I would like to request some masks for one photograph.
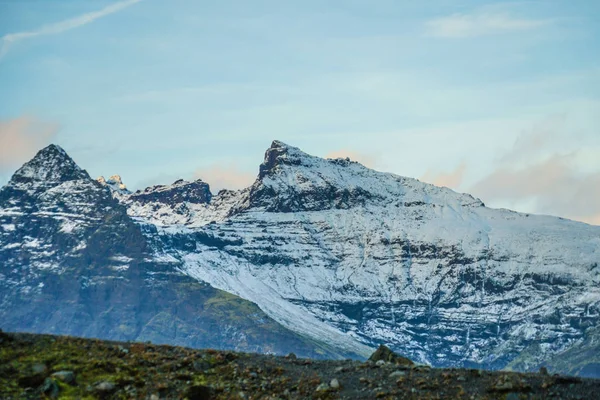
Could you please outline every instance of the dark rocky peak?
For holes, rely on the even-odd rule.
[[[209,185],[200,179],[191,182],[180,179],[169,185],[158,185],[146,188],[142,191],[137,191],[129,196],[129,200],[143,204],[156,202],[169,205],[178,204],[186,202],[196,204],[206,204],[211,202],[212,196]]]
[[[259,167],[259,180],[270,173],[274,172],[277,167],[281,165],[300,165],[302,156],[311,157],[304,153],[297,148],[290,146],[280,141],[274,140],[265,153],[264,161]]]
[[[90,178],[87,172],[79,167],[67,153],[59,146],[52,144],[39,151],[33,159],[23,165],[12,177],[8,185],[16,189],[37,191],[39,189],[43,190],[54,187],[66,182],[81,180],[89,180]]]

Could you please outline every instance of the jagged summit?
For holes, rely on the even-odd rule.
[[[120,175],[113,175],[107,180],[102,176],[98,177],[97,180],[102,186],[106,186],[114,192],[121,194],[127,194],[131,193],[127,188],[125,184],[124,184]]]
[[[31,160],[23,165],[12,177],[8,185],[20,189],[33,189],[53,187],[65,182],[77,180],[85,180],[90,178],[86,171],[80,168],[66,152],[59,145],[51,144],[37,153]]]
[[[325,159],[307,154],[297,148],[276,140],[266,152],[264,160],[260,166],[258,180],[251,186],[248,205],[252,208],[261,208],[267,211],[285,212],[312,211],[330,209],[345,209],[375,203],[381,205],[392,203],[405,204],[447,204],[453,207],[474,206],[479,207],[484,205],[481,201],[467,194],[458,193],[446,188],[442,188],[413,179],[370,169],[360,163],[341,158],[333,159]]]
[[[180,179],[169,185],[158,185],[146,188],[147,189],[137,191],[130,196],[130,200],[143,204],[150,202],[155,202],[174,205],[186,202],[196,204],[205,204],[210,203],[212,196],[209,185],[200,179],[191,182]]]

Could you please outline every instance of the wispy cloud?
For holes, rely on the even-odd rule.
[[[6,34],[2,38],[2,44],[0,50],[0,59],[5,56],[12,46],[16,43],[22,40],[42,36],[58,34],[90,23],[98,19],[114,13],[143,0],[127,0],[112,4],[100,10],[88,13],[69,19],[52,24],[46,25],[36,30]]]
[[[568,125],[564,113],[546,119],[521,135],[515,142],[513,147],[499,158],[499,163],[496,169],[478,181],[469,191],[487,202],[504,202],[510,204],[532,204],[536,212],[562,216],[594,224],[600,224],[600,164],[594,163],[595,167],[583,172],[578,164],[586,146],[577,133]]]
[[[501,167],[475,185],[472,190],[475,194],[483,199],[506,200],[533,200],[539,212],[560,215],[590,223],[598,223],[600,212],[600,172],[581,175],[574,166],[576,153],[567,155],[553,155],[546,160],[519,168]]]
[[[35,152],[48,144],[58,131],[59,126],[55,123],[42,122],[33,117],[27,116],[24,116],[9,120],[0,121],[0,172],[4,171],[19,165],[35,154]]]
[[[535,29],[552,23],[553,20],[518,18],[505,11],[488,11],[484,10],[471,13],[460,13],[431,20],[426,23],[426,28],[429,35],[447,38],[456,38],[473,37],[498,34]]]

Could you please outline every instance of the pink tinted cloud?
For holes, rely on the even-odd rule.
[[[195,177],[203,180],[209,184],[213,193],[215,193],[222,189],[242,189],[251,185],[256,178],[256,175],[242,170],[235,166],[228,166],[214,165],[209,167],[198,169],[195,173]]]
[[[422,181],[430,183],[437,186],[442,186],[454,189],[456,189],[462,184],[467,167],[466,163],[462,162],[452,171],[448,173],[440,172],[436,172],[429,170],[425,173],[421,179]]]
[[[50,143],[58,131],[60,125],[53,123],[43,122],[31,116],[22,116],[8,120],[0,120],[0,170],[10,169],[23,163],[33,156],[36,152]]]
[[[553,155],[542,161],[516,168],[502,167],[497,169],[474,185],[470,192],[485,200],[506,200],[513,201],[534,200],[536,207],[536,211],[546,214],[558,215],[586,222],[597,223],[600,215],[600,172],[585,174],[580,174],[574,166],[576,153],[565,155]]]

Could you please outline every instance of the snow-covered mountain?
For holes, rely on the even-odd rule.
[[[584,340],[586,330],[600,322],[600,227],[557,218],[488,208],[471,196],[392,174],[374,171],[346,159],[320,159],[276,140],[267,151],[256,181],[248,190],[221,193],[203,202],[161,201],[141,202],[133,195],[123,200],[132,216],[140,222],[157,226],[160,243],[154,247],[156,259],[170,260],[190,276],[257,303],[270,316],[292,330],[362,354],[379,343],[385,342],[416,360],[441,366],[478,365],[495,368],[504,367],[525,349],[536,343],[540,350],[530,367],[535,367],[546,358]]]
[[[381,342],[416,360],[438,366],[466,366],[535,368],[564,351],[595,342],[600,319],[600,227],[557,218],[487,208],[479,199],[408,178],[374,171],[347,159],[322,159],[308,155],[297,149],[275,140],[267,152],[254,185],[241,191],[223,191],[213,195],[205,181],[180,181],[131,193],[92,181],[105,194],[110,189],[118,203],[143,234],[144,260],[176,275],[195,279],[255,303],[269,316],[288,329],[337,349],[339,353],[366,355]],[[30,190],[6,197],[20,181],[19,172],[0,194],[1,213],[11,213],[11,201],[19,202]],[[0,235],[0,249],[31,241],[23,236],[10,243]],[[7,238],[22,228],[7,220]],[[7,263],[22,263],[21,255],[10,253]],[[108,248],[117,258],[123,250]],[[45,237],[61,237],[55,229]],[[48,196],[44,193],[35,198],[38,203]],[[62,257],[63,249],[51,249]]]
[[[15,173],[9,183],[0,190],[0,330],[63,334],[115,340],[135,340],[195,347],[210,347],[284,354],[293,351],[308,357],[337,357],[350,355],[291,332],[267,316],[254,304],[185,275],[168,263],[153,259],[152,242],[142,232],[142,227],[129,217],[124,206],[111,196],[111,188],[116,197],[128,194],[116,176],[105,182],[92,180],[60,147],[52,145],[44,149]],[[157,231],[148,226],[147,236]]]

